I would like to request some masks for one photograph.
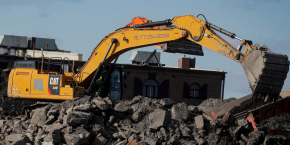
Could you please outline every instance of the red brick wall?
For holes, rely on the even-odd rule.
[[[196,59],[195,58],[191,59],[192,58],[181,57],[180,59],[179,57],[178,64],[178,68],[188,69],[191,68],[195,68],[195,61]]]
[[[159,85],[165,80],[169,80],[169,95],[168,97],[172,99],[176,103],[184,102],[188,104],[197,105],[203,101],[200,99],[193,99],[183,98],[183,94],[184,82],[188,83],[190,86],[192,83],[196,83],[200,86],[203,86],[204,84],[208,84],[207,93],[207,98],[220,98],[221,90],[221,83],[222,77],[225,73],[224,72],[206,71],[188,69],[170,68],[163,67],[163,68],[158,67],[144,66],[134,66],[124,65],[122,72],[126,73],[126,78],[122,78],[122,93],[123,99],[131,100],[134,96],[134,81],[137,76],[143,83],[148,79],[148,73],[156,73],[155,79]]]

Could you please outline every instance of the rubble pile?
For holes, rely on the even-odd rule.
[[[216,107],[220,106],[229,102],[236,100],[236,98],[231,98],[222,100],[220,99],[209,98],[211,99],[208,99],[204,101],[198,106],[200,110],[206,113],[210,114],[211,109],[215,108]]]
[[[263,121],[259,124],[259,128],[271,129],[278,130],[285,130],[290,131],[290,113],[285,113],[278,115]]]
[[[286,139],[284,136],[279,136],[260,131],[253,131],[252,127],[246,119],[237,120],[230,114],[226,114],[222,119],[215,119],[203,111],[204,106],[210,106],[216,99],[207,100],[199,106],[193,106],[182,103],[175,104],[171,99],[167,98],[156,100],[140,96],[135,96],[132,100],[114,101],[108,97],[104,98],[98,97],[85,96],[84,98],[77,98],[73,100],[68,100],[61,103],[49,103],[44,106],[31,109],[29,119],[22,115],[19,115],[12,118],[6,117],[0,120],[0,144],[27,145],[31,144],[40,145],[125,145],[187,145],[209,145],[216,144],[220,145],[233,144],[243,145],[266,144],[271,144],[275,143],[284,144]]]
[[[2,94],[0,94],[0,105],[1,103],[0,112],[0,116],[14,116],[21,115],[24,107],[27,106],[31,105],[36,103],[36,101],[35,101],[20,99],[5,97],[5,99],[4,100]]]

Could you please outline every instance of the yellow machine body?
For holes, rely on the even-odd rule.
[[[54,73],[48,74],[44,72],[45,73],[39,73],[39,70],[35,69],[21,68],[16,68],[11,70],[9,77],[7,94],[9,97],[18,98],[32,99],[36,99],[63,100],[68,100],[73,99],[74,90],[75,89],[70,87],[69,83],[69,79],[73,80],[71,76],[67,76],[67,74],[61,75],[63,74]]]

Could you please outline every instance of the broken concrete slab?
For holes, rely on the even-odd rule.
[[[184,103],[180,103],[173,105],[173,107],[171,109],[172,120],[173,119],[187,121],[188,117],[189,117],[189,113],[187,105]]]
[[[139,122],[142,118],[142,116],[140,112],[134,112],[133,116],[132,114],[132,118],[135,122]]]
[[[263,145],[273,145],[275,144],[280,145],[284,145],[288,143],[287,141],[287,137],[283,135],[277,134],[268,134],[265,138]]]
[[[150,113],[148,117],[150,124],[149,128],[152,129],[156,130],[160,128],[160,127],[167,126],[170,122],[169,123],[170,119],[170,114],[164,110],[158,109],[157,108],[154,112]]]
[[[46,125],[49,124],[53,123],[55,120],[55,116],[51,115],[51,117],[50,115],[45,123]]]
[[[0,128],[4,127],[3,126],[6,122],[6,120],[0,120]]]
[[[76,131],[70,134],[69,133],[65,133],[64,138],[67,144],[70,145],[81,145],[85,144],[89,142],[90,134],[89,132],[82,127],[77,127]]]
[[[114,100],[113,99],[109,97],[105,97],[104,99],[109,105],[114,106]]]
[[[168,107],[174,104],[174,101],[169,98],[164,98],[160,100],[159,103],[165,107]]]
[[[139,139],[138,138],[138,137],[134,132],[128,139],[129,142],[135,140]]]
[[[123,112],[123,113],[128,111],[130,111],[128,110],[132,108],[130,107],[128,102],[124,101],[121,102],[115,105],[114,110],[119,112]]]
[[[93,143],[93,145],[106,145],[107,139],[100,135],[101,136],[98,135],[95,139]]]
[[[243,126],[244,126],[248,125],[248,121],[245,119],[240,119],[236,122],[238,122],[238,125]]]
[[[205,140],[199,135],[198,135],[194,137],[197,142],[199,145],[203,145],[205,142]]]
[[[136,145],[149,145],[145,142],[137,142]]]
[[[47,114],[47,116],[51,116],[51,115],[55,116],[59,114],[59,106],[57,105],[53,105],[50,109]]]
[[[64,125],[59,123],[55,123],[51,125],[46,125],[42,127],[45,131],[51,134],[56,134],[60,133],[60,132],[64,127]]]
[[[36,109],[32,117],[31,122],[31,123],[36,125],[39,126],[44,126],[47,119],[47,109],[43,107],[44,108],[40,108]]]
[[[103,136],[107,136],[109,134],[106,129],[102,126],[98,124],[94,124],[93,126],[90,126],[90,129],[91,137],[95,138],[93,137],[95,137],[99,134],[101,134]]]
[[[36,125],[32,124],[31,123],[28,127],[27,131],[33,133],[33,132],[37,132],[38,131],[38,127]]]
[[[62,142],[62,138],[60,134],[49,134],[43,138],[43,141],[47,142],[51,142],[56,143],[58,144]]]
[[[88,124],[88,122],[91,118],[92,114],[90,113],[76,111],[74,112],[70,112],[67,117],[66,122],[69,125],[74,126],[84,124]]]
[[[203,129],[204,127],[204,123],[203,116],[201,115],[197,116],[193,119],[195,119],[195,123],[198,129]]]
[[[32,133],[25,133],[25,135],[29,138],[30,142],[33,142],[34,141],[34,137]]]
[[[136,103],[141,102],[141,101],[143,97],[144,96],[139,96],[141,95],[137,96],[136,96],[132,99],[131,104],[135,104]]]
[[[104,110],[108,110],[109,109],[109,105],[103,98],[99,97],[94,97],[91,102],[95,103],[99,109]]]
[[[9,144],[18,145],[22,145],[28,143],[30,143],[30,139],[25,135],[21,134],[14,134],[6,136],[6,142]]]
[[[47,142],[48,141],[45,141],[40,144],[42,145],[55,145],[55,143],[51,141]]]
[[[200,112],[197,106],[190,105],[189,104],[188,109],[191,113],[197,114],[201,113]]]
[[[90,111],[91,107],[91,105],[89,104],[83,104],[73,107],[73,110],[77,111],[81,111],[86,112]]]
[[[149,145],[157,145],[157,140],[156,140],[152,138],[148,137],[143,141],[145,142]]]
[[[120,142],[115,145],[127,145],[128,141],[126,140],[124,140]]]

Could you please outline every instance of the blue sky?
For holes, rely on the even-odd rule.
[[[289,0],[202,0],[184,0],[180,1],[172,0],[163,1],[151,0],[143,1],[123,0],[125,1],[113,0],[102,1],[94,0],[0,0],[0,34],[7,34],[11,35],[43,37],[56,39],[57,46],[61,49],[77,53],[84,53],[83,61],[87,59],[94,48],[103,37],[116,29],[125,26],[133,17],[140,16],[155,21],[170,19],[174,17],[188,14],[193,15],[204,14],[208,21],[216,25],[234,33],[241,38],[250,40],[261,45],[266,44],[273,52],[287,54],[290,58],[290,38],[289,34],[290,18]],[[240,64],[229,59],[204,47],[204,56],[195,56],[187,55],[187,57],[197,57],[197,68],[206,69],[223,70],[228,72],[226,76],[225,98],[234,97],[238,98],[251,93],[246,76]],[[177,59],[183,55],[181,54],[161,53],[161,63],[171,66],[177,66]],[[128,60],[132,52],[130,51],[120,56],[118,63],[132,63]],[[290,91],[290,76],[289,75],[282,90]],[[239,41],[228,38],[225,39],[235,46],[238,46]],[[156,47],[149,47],[137,49],[143,51],[153,51]]]

